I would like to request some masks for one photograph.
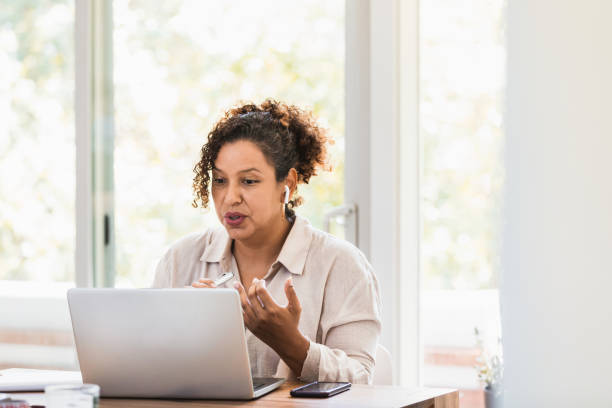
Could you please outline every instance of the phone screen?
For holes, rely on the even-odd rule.
[[[301,387],[299,387],[291,391],[291,396],[302,397],[328,397],[349,389],[352,383],[346,382],[315,382]]]
[[[315,383],[308,386],[302,389],[303,391],[320,392],[327,392],[335,389],[346,384],[347,383],[325,382],[321,382],[319,383]]]

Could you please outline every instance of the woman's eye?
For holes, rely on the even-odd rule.
[[[222,184],[224,183],[224,179],[222,178],[213,178],[213,182],[216,184]]]
[[[248,179],[244,179],[243,182],[248,185],[252,185],[257,183],[258,181],[259,180]]]

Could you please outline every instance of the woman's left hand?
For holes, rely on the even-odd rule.
[[[287,306],[281,306],[276,303],[265,287],[265,281],[254,279],[247,293],[241,283],[237,282],[235,286],[240,295],[243,311],[243,316],[246,327],[256,336],[276,351],[279,355],[296,374],[296,376],[300,376],[303,364],[309,349],[310,343],[301,333],[298,328],[301,311],[301,306],[293,286],[291,277],[285,283],[285,291],[288,301]]]

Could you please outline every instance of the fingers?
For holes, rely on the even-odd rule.
[[[238,291],[243,308],[250,305],[247,294],[243,286],[240,282],[235,282],[234,284],[234,288]]]
[[[278,319],[281,314],[281,309],[286,309],[294,316],[300,317],[301,309],[301,305],[290,278],[285,284],[285,292],[289,301],[288,305],[285,307],[278,305],[270,293],[266,288],[265,281],[255,278],[247,291],[240,282],[235,282],[234,287],[238,292],[240,297],[247,326],[251,325],[255,328],[265,321]]]
[[[273,309],[278,306],[268,291],[265,286],[265,281],[261,280],[256,286],[255,290],[258,297],[264,309],[269,311]]]
[[[207,279],[199,279],[199,281],[195,282],[193,282],[191,286],[195,288],[215,288],[216,286],[213,280]]]
[[[285,283],[285,293],[287,297],[288,301],[287,309],[294,315],[299,315],[301,312],[301,305],[298,297],[293,285],[292,279],[290,276]]]
[[[248,327],[253,320],[254,320],[256,316],[252,310],[250,302],[247,295],[246,291],[243,286],[240,282],[234,282],[234,288],[238,291],[240,298],[242,306],[245,323]]]
[[[257,296],[257,289],[258,285],[261,285],[260,281],[255,278],[249,288],[247,295],[252,309],[257,316],[263,311],[264,307]]]

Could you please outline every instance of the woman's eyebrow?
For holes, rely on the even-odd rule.
[[[261,171],[256,168],[252,167],[253,168],[250,168],[238,171],[238,173],[245,173],[253,171],[263,174]],[[213,172],[217,172],[225,174],[225,172],[219,168],[213,167],[212,170]]]
[[[239,173],[245,173],[253,171],[258,172],[264,174],[261,171],[256,168],[251,168],[247,169],[239,171]]]

